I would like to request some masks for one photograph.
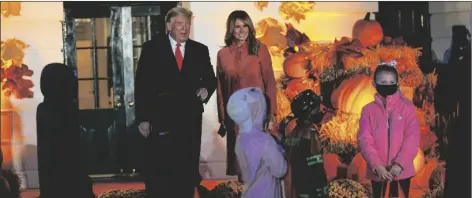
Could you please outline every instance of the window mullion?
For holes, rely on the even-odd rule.
[[[92,34],[92,60],[93,68],[93,76],[94,82],[93,80],[94,89],[94,93],[95,109],[98,109],[100,104],[99,101],[100,101],[99,94],[100,93],[99,88],[99,83],[97,79],[98,75],[98,69],[97,50],[96,31],[95,18],[91,18]]]

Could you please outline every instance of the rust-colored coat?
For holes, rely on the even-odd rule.
[[[275,115],[277,110],[276,85],[270,54],[267,47],[263,44],[260,45],[257,56],[248,54],[248,46],[246,42],[245,44],[238,46],[234,44],[228,47],[225,47],[220,50],[217,55],[217,69],[216,74],[218,82],[217,85],[217,89],[218,115],[220,123],[224,122],[227,128],[227,175],[238,175],[239,169],[237,172],[237,163],[234,150],[238,130],[236,126],[228,116],[225,108],[231,94],[240,89],[250,87],[259,87],[269,96],[271,104],[271,113]]]

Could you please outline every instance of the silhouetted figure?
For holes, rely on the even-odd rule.
[[[78,88],[78,81],[73,71],[64,64],[56,63],[45,65],[41,75],[40,84],[41,91],[44,96],[44,101],[38,106],[36,119],[37,123],[38,163],[40,186],[40,194],[41,198],[83,198],[94,197],[92,187],[92,183],[85,170],[84,165],[84,158],[79,127],[77,98]]]
[[[0,197],[3,198],[20,198],[21,196],[20,183],[20,179],[17,174],[16,174],[11,170],[2,170],[0,173]]]
[[[470,32],[463,26],[453,26],[453,31],[451,51],[447,67],[450,74],[447,80],[450,84],[447,88],[452,90],[449,96],[449,112],[454,112],[453,108],[459,107],[459,117],[452,120],[451,127],[447,135],[448,141],[446,167],[447,165],[445,190],[444,197],[471,197],[470,186],[471,163],[470,158],[471,152],[470,148],[471,132],[470,124],[471,94],[471,49]],[[438,81],[439,84],[439,76]]]

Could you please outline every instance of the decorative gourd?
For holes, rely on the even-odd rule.
[[[306,76],[307,71],[306,66],[307,68],[308,61],[306,58],[306,54],[303,52],[299,52],[292,55],[289,55],[284,61],[283,65],[283,69],[286,75],[291,78],[302,78]]]
[[[354,25],[352,31],[352,38],[360,40],[361,43],[366,47],[371,47],[375,46],[380,43],[383,39],[383,31],[381,26],[377,21],[371,20],[370,19],[370,13],[367,13],[367,14],[363,20],[358,20]]]

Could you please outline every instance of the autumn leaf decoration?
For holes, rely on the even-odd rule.
[[[21,2],[3,2],[2,0],[1,5],[1,16],[7,18],[11,16],[19,16],[21,11]]]
[[[8,97],[13,96],[18,99],[29,98],[33,98],[33,92],[30,90],[34,85],[32,81],[23,77],[30,77],[33,75],[33,71],[29,69],[27,65],[23,64],[24,53],[24,49],[28,47],[25,43],[19,40],[13,39],[9,39],[5,41],[1,41],[1,67],[0,71],[1,77],[1,89],[4,94]]]
[[[279,13],[283,18],[284,16],[285,20],[293,19],[299,23],[300,21],[306,19],[305,15],[310,12],[312,12],[315,4],[315,2],[281,2],[281,6],[279,8]]]
[[[260,11],[263,11],[264,8],[268,7],[269,2],[265,1],[263,2],[255,2],[255,4],[256,8]]]

